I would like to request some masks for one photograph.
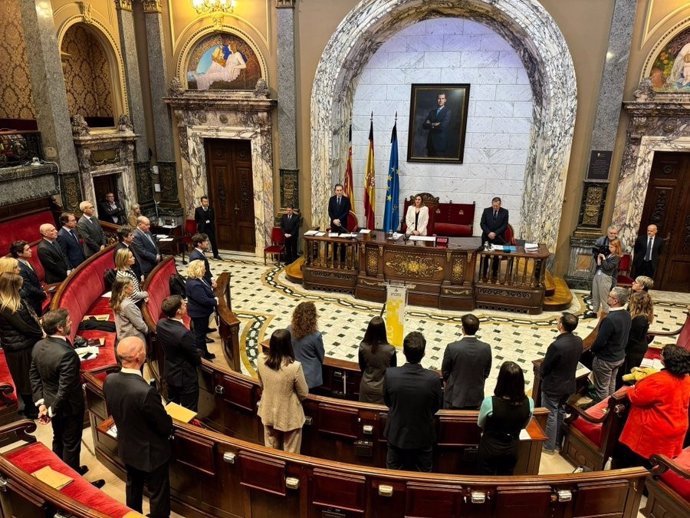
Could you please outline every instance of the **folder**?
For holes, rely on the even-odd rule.
[[[57,490],[60,490],[72,482],[73,478],[53,470],[50,466],[46,466],[32,473],[33,476]]]
[[[169,402],[165,407],[166,412],[174,419],[178,420],[185,423],[189,423],[193,419],[196,417],[197,413],[182,406],[178,404],[173,402]]]

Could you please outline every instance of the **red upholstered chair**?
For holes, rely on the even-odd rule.
[[[513,225],[508,224],[508,226],[505,232],[505,241],[507,245],[516,246],[516,242],[514,230],[512,226]]]
[[[277,262],[279,263],[281,255],[285,252],[285,238],[282,229],[279,227],[273,227],[271,234],[271,244],[264,248],[264,264],[266,264],[266,258],[268,254],[274,256],[278,256]]]
[[[357,232],[359,229],[358,219],[355,213],[351,210],[350,210],[347,217],[346,225],[346,229],[350,232]]]
[[[631,266],[632,262],[630,254],[624,254],[621,258],[619,263],[618,274],[616,282],[618,286],[629,288],[631,287],[634,280],[630,275]]]
[[[182,263],[186,264],[184,257],[184,251],[190,252],[192,248],[192,237],[197,231],[196,221],[192,219],[185,220],[183,235],[182,237],[183,249],[183,259]]]
[[[690,516],[690,447],[683,450],[676,458],[671,459],[663,455],[653,455],[650,460],[653,466],[646,484],[649,493],[646,507],[643,513],[647,516]]]

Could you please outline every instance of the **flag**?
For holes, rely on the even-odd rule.
[[[392,232],[397,230],[399,221],[399,185],[397,129],[397,120],[393,128],[391,138],[391,149],[388,174],[387,179],[387,186],[383,227],[385,232]]]
[[[344,195],[349,198],[352,213],[356,212],[355,211],[355,206],[353,186],[352,156],[352,127],[350,124],[349,135],[349,146],[347,162],[343,183],[343,187]]]
[[[369,148],[368,155],[365,178],[364,207],[366,223],[366,228],[373,230],[375,229],[375,177],[374,154],[373,121],[373,118],[370,123],[369,144]]]

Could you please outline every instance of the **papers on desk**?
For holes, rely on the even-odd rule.
[[[436,238],[435,236],[417,236],[411,235],[409,238],[410,241],[416,241],[431,242],[435,242]]]
[[[359,230],[359,233],[363,234],[367,234],[371,233],[371,230],[369,229],[364,228]]]
[[[328,235],[328,237],[339,237],[340,234],[337,232],[329,232]]]
[[[590,371],[586,366],[579,362],[578,362],[576,370],[575,377],[578,378],[588,375],[589,375]]]
[[[117,439],[118,435],[118,432],[117,427],[114,423],[111,427],[106,430],[106,434],[116,439]]]
[[[109,319],[109,315],[107,314],[99,314],[95,315],[85,315],[82,320],[82,321],[93,320],[104,321],[108,321]]]
[[[403,237],[405,235],[402,233],[395,232],[391,235],[390,239],[391,239],[394,241],[396,241]]]
[[[170,237],[165,237],[163,238],[159,238],[158,241],[161,242],[170,242],[174,241],[174,238]]]
[[[169,402],[165,407],[166,412],[174,419],[187,423],[196,417],[197,413],[182,406],[178,404],[173,402]]]
[[[520,432],[519,436],[519,440],[531,440],[531,437],[527,429],[522,429]]]
[[[32,473],[32,476],[45,483],[57,490],[60,490],[72,482],[73,478],[53,470],[50,466],[46,466]]]
[[[539,247],[538,243],[526,243],[525,242],[524,247],[525,252],[537,252]]]
[[[97,357],[99,352],[99,346],[88,346],[86,347],[75,348],[75,351],[79,357],[81,361],[93,359]]]
[[[167,224],[165,225],[161,225],[160,228],[170,229],[174,229],[178,226],[175,225]]]
[[[326,235],[327,234],[323,231],[319,231],[314,235],[317,237],[322,237]]]
[[[650,367],[659,371],[664,370],[664,366],[660,359],[655,359],[643,358],[643,359],[640,366],[643,367]]]
[[[159,241],[169,237],[167,234],[155,234],[156,239],[159,240]],[[170,239],[172,239],[171,237]]]
[[[318,233],[318,231],[316,230],[309,230],[304,233],[304,236],[316,236]]]
[[[339,237],[344,238],[356,238],[358,234],[356,233],[341,233],[339,236]]]

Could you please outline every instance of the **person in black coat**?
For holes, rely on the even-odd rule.
[[[19,272],[24,281],[20,292],[21,297],[25,299],[30,306],[39,317],[43,312],[43,301],[47,298],[47,294],[44,290],[42,285],[34,269],[29,260],[32,256],[32,249],[28,242],[24,241],[14,241],[10,248],[10,255],[18,260]]]
[[[143,490],[145,485],[149,489],[150,518],[168,518],[170,514],[170,484],[169,480],[170,440],[173,430],[172,420],[163,407],[161,397],[156,388],[148,384],[141,375],[141,370],[146,358],[144,341],[136,337],[128,337],[119,342],[117,349],[117,355],[122,365],[121,372],[109,374],[104,383],[103,389],[108,410],[112,414],[118,433],[118,449],[119,457],[125,465],[127,475],[126,492],[126,505],[137,512],[142,513]]]
[[[658,229],[656,225],[650,224],[647,228],[647,234],[644,236],[638,236],[634,245],[633,270],[633,276],[646,276],[653,278],[656,271],[661,253],[663,249],[663,239],[657,236]]]
[[[39,230],[43,238],[37,247],[38,256],[45,273],[45,280],[47,284],[61,283],[71,271],[68,260],[56,239],[58,232],[52,224],[42,224]]]
[[[132,244],[136,253],[141,271],[144,278],[151,272],[160,261],[161,257],[155,236],[150,233],[150,219],[144,216],[137,217],[137,227],[134,231],[134,236]]]
[[[189,256],[189,261],[200,260],[204,263],[205,269],[204,280],[215,289],[216,283],[210,269],[210,265],[205,253],[209,246],[209,238],[206,234],[198,233],[192,236],[192,243],[194,248]]]
[[[209,201],[207,196],[202,196],[200,199],[201,206],[196,208],[194,216],[197,227],[197,233],[203,233],[208,236],[211,245],[214,259],[223,260],[219,254],[216,238],[215,227],[215,210],[209,206]]]
[[[482,244],[497,245],[502,245],[507,244],[505,233],[508,227],[509,221],[509,214],[508,210],[501,207],[501,197],[494,197],[492,200],[492,206],[484,209],[480,222],[480,226],[482,230],[481,240]],[[492,262],[492,277],[497,278],[500,261],[495,257]],[[489,261],[486,257],[482,262],[482,277],[486,277]]]
[[[32,352],[35,343],[44,336],[36,315],[25,300],[21,299],[20,292],[23,281],[22,277],[15,273],[2,273],[0,277],[0,341],[15,388],[18,399],[19,412],[24,414],[27,418],[34,419],[38,417],[38,412],[33,402],[32,392],[29,374],[31,364]]]
[[[30,376],[34,403],[38,406],[39,418],[42,423],[52,422],[53,432],[53,452],[67,464],[81,474],[86,473],[86,467],[81,467],[79,463],[81,447],[81,440],[85,406],[80,374],[80,359],[68,341],[71,331],[71,323],[67,309],[58,309],[46,313],[43,318],[43,329],[48,336],[36,343],[33,349]]]
[[[285,244],[286,264],[289,264],[296,260],[298,254],[297,254],[299,235],[300,219],[299,215],[294,214],[294,210],[292,204],[286,208],[286,213],[282,215],[280,226],[285,238]]]
[[[573,334],[578,324],[578,317],[570,313],[563,313],[556,324],[559,334],[555,340],[548,348],[540,369],[540,374],[542,379],[541,392],[541,402],[550,412],[547,418],[546,429],[547,440],[543,449],[548,453],[554,453],[556,449],[560,447],[563,436],[563,422],[565,415],[565,403],[568,397],[576,392],[576,380],[575,376],[579,360],[583,350],[583,344],[581,338]]]
[[[165,377],[168,387],[168,399],[196,412],[198,408],[199,387],[197,369],[201,362],[201,350],[196,347],[194,334],[184,326],[184,318],[187,314],[187,305],[179,295],[171,295],[162,301],[162,311],[166,318],[158,320],[156,334],[165,356]]]
[[[60,220],[62,227],[58,233],[57,240],[68,260],[71,269],[80,265],[86,258],[78,235],[76,231],[77,223],[76,217],[71,213],[61,213]]]
[[[441,408],[442,400],[441,379],[438,374],[421,366],[420,362],[424,355],[426,341],[420,332],[411,332],[405,338],[403,344],[403,352],[408,362],[401,367],[387,368],[384,380],[384,402],[390,409],[384,432],[388,442],[388,448],[386,464],[389,469],[401,469],[428,472],[432,471],[433,446],[435,442],[435,424],[434,415]]]
[[[351,207],[349,198],[343,195],[343,184],[336,184],[334,191],[336,193],[329,200],[328,211],[330,222],[330,227],[333,232],[347,232],[347,218]]]
[[[206,335],[209,331],[209,318],[216,309],[218,301],[214,294],[212,287],[204,280],[205,268],[202,261],[196,260],[189,263],[187,270],[186,292],[188,303],[188,312],[192,322],[197,347],[203,352],[203,357],[208,360],[213,360],[216,356],[208,351],[206,340]]]
[[[123,225],[127,223],[126,213],[122,205],[117,200],[116,202],[114,193],[110,192],[105,195],[105,200],[99,204],[98,211],[98,215],[100,220],[119,225]]]

